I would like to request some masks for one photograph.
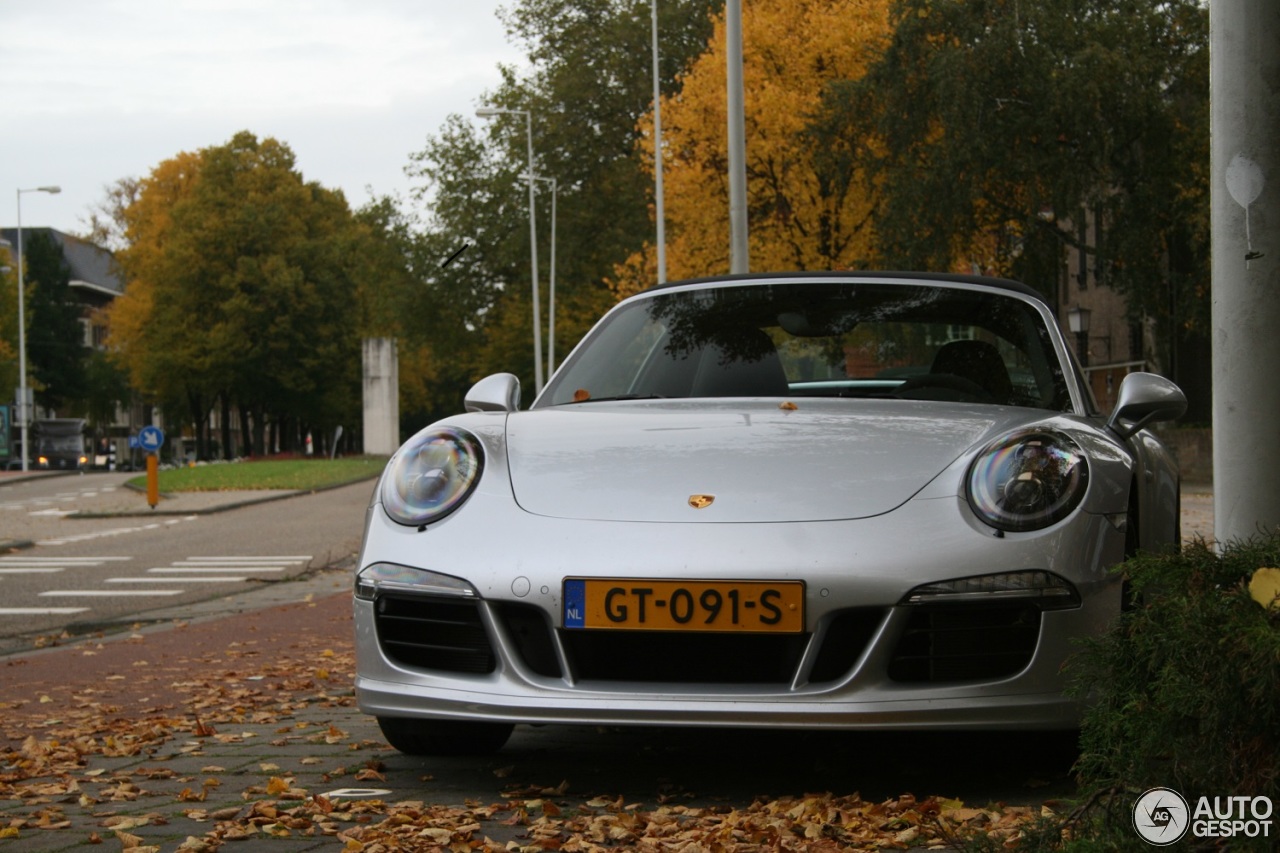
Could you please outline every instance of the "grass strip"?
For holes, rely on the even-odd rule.
[[[334,487],[373,478],[381,472],[387,461],[385,457],[360,456],[335,459],[309,459],[259,460],[201,465],[158,471],[160,492],[207,491],[310,490]],[[129,485],[145,489],[147,480],[145,475],[130,479]]]

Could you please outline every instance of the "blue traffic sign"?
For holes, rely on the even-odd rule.
[[[164,439],[164,433],[159,427],[153,426],[145,426],[139,431],[138,438],[138,446],[145,451],[150,452],[156,452],[163,445]]]

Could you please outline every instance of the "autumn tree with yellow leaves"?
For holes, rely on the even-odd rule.
[[[807,125],[818,108],[825,88],[833,81],[860,78],[888,36],[888,0],[758,0],[743,4],[743,46],[750,265],[753,270],[839,269],[865,266],[872,253],[874,200],[857,165],[859,138],[816,141]],[[707,50],[684,76],[680,92],[662,101],[664,187],[669,278],[675,279],[727,272],[729,251],[725,29],[721,14]],[[616,287],[625,294],[653,282],[653,248],[650,244],[619,268]],[[642,149],[652,169],[653,155],[652,114],[642,119]]]

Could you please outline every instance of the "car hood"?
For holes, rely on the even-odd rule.
[[[792,522],[864,518],[885,513],[903,504],[976,443],[1044,413],[1003,407],[896,401],[801,400],[794,410],[780,409],[776,403],[743,401],[716,403],[634,402],[565,406],[513,414],[507,421],[507,454],[512,487],[517,504],[530,513],[557,518],[641,522]],[[692,496],[711,496],[714,501],[699,510],[690,505]]]

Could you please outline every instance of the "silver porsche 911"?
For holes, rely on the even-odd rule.
[[[618,303],[584,338],[527,411],[518,411],[519,385],[512,374],[491,375],[471,388],[462,413],[419,431],[390,460],[371,504],[354,586],[358,702],[398,750],[418,754],[496,750],[519,723],[931,729],[1072,728],[1079,710],[1063,693],[1062,667],[1075,638],[1100,632],[1122,608],[1122,584],[1107,570],[1138,549],[1155,550],[1178,542],[1178,472],[1170,454],[1145,425],[1178,417],[1187,405],[1178,387],[1154,374],[1129,374],[1112,413],[1099,412],[1048,305],[1031,288],[1004,280],[920,274],[805,273],[725,277],[660,286]]]

